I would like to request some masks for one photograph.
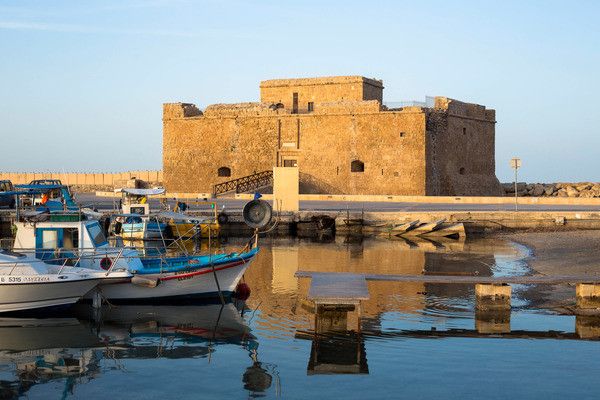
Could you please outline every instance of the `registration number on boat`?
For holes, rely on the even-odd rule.
[[[46,282],[50,281],[50,277],[23,277],[9,276],[7,277],[0,277],[0,283],[27,283],[42,282]]]

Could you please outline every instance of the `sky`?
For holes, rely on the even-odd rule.
[[[367,1],[196,1],[178,0],[58,1],[0,0],[0,171],[92,171],[103,172],[162,168],[162,104],[166,102],[192,102],[202,108],[210,104],[259,100],[259,81],[274,78],[344,75],[360,75],[384,80],[384,102],[424,100],[425,96],[446,96],[496,109],[496,173],[501,182],[514,179],[508,162],[513,156],[523,159],[518,179],[530,182],[600,181],[600,1]]]

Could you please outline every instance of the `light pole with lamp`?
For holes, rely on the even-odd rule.
[[[513,168],[515,172],[514,184],[515,194],[515,211],[518,211],[518,198],[517,181],[518,183],[517,172],[518,170],[521,166],[521,159],[516,157],[515,157],[510,160],[511,168]]]

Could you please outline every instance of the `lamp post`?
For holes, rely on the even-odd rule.
[[[518,211],[518,192],[517,188],[518,176],[517,174],[518,170],[521,166],[521,159],[516,157],[515,157],[510,160],[511,169],[512,168],[513,168],[515,172],[514,184],[515,194],[515,211]]]

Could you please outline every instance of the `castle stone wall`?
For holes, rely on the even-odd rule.
[[[261,102],[269,104],[282,103],[286,109],[293,109],[293,94],[298,93],[298,112],[308,111],[308,103],[312,102],[317,110],[319,104],[341,101],[351,101],[374,100],[382,102],[383,85],[381,81],[357,76],[348,76],[346,77],[335,77],[292,79],[282,79],[262,81],[260,85]]]
[[[202,112],[192,105],[183,103],[165,104],[163,116],[163,167],[166,189],[173,192],[210,192],[215,184],[281,166],[295,166],[299,168],[301,193],[416,195],[496,195],[501,193],[500,185],[495,176],[495,112],[480,105],[466,103],[443,97],[436,97],[434,108],[408,107],[389,111],[381,106],[382,82],[359,77],[330,77],[324,78],[265,81],[261,83],[261,102],[211,105]],[[293,93],[298,93],[298,113],[291,104]],[[230,176],[219,176],[218,170],[223,167],[229,168]],[[302,109],[309,101],[313,102],[314,110]]]

